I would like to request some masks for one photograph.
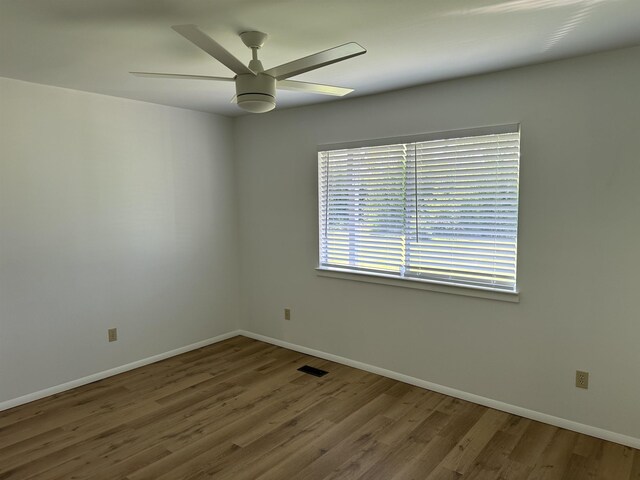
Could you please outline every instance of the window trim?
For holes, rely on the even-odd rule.
[[[473,136],[497,134],[512,133],[520,132],[520,123],[510,123],[497,125],[444,131],[418,134],[405,136],[399,136],[361,140],[348,142],[325,144],[318,145],[316,153],[337,150],[366,147],[372,147],[400,143],[409,143],[456,138],[467,136]]]
[[[464,286],[457,284],[451,284],[430,280],[406,277],[398,277],[390,275],[361,272],[316,266],[316,276],[323,277],[389,286],[399,287],[422,290],[457,295],[515,303],[520,303],[520,293],[518,290],[514,291],[501,291],[482,287],[472,286]]]
[[[320,266],[320,234],[318,221],[320,213],[320,203],[316,202],[316,268],[316,276],[416,289],[517,303],[520,301],[520,283],[517,278],[514,291],[495,289],[488,287],[451,283],[436,280],[397,276],[364,271],[360,272],[352,270]],[[485,135],[520,132],[521,123],[512,123],[479,127],[434,132],[412,135],[378,138],[318,145],[315,158],[315,176],[316,198],[318,198],[318,153],[323,152],[353,148],[372,147],[391,144],[419,142],[468,136]],[[518,199],[517,231],[520,232],[520,199]],[[522,159],[522,152],[520,148],[520,162]],[[520,181],[518,176],[518,191]]]

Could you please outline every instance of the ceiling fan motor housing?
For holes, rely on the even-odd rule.
[[[276,79],[264,73],[258,73],[257,75],[247,74],[238,75],[236,79],[236,88],[237,102],[238,106],[252,113],[263,113],[271,110],[275,108],[276,92]]]

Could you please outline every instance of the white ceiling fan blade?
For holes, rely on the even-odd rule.
[[[252,74],[256,74],[246,66],[243,63],[210,37],[200,30],[194,25],[174,25],[171,28],[214,58],[226,66],[236,74]]]
[[[233,82],[235,78],[225,77],[220,77],[199,75],[179,74],[164,73],[142,72],[128,72],[131,74],[138,77],[158,78],[181,79],[209,80],[218,81],[226,81]]]
[[[280,81],[293,76],[300,74],[366,53],[366,49],[354,42],[346,44],[323,51],[270,69],[264,72]]]
[[[305,93],[311,93],[335,96],[343,96],[351,93],[354,89],[335,86],[312,83],[289,80],[282,80],[277,82],[277,88],[286,90],[297,91]]]

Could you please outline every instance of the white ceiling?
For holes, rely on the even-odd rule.
[[[350,97],[609,49],[640,44],[640,0],[183,0],[0,0],[0,76],[229,115],[242,113],[228,101],[234,94],[234,84],[186,80],[138,78],[128,74],[130,70],[232,76],[231,72],[169,28],[175,24],[195,23],[244,62],[250,60],[250,52],[236,35],[243,30],[261,30],[271,35],[260,56],[266,68],[354,40],[369,50],[367,54],[299,76],[294,79],[356,88]],[[279,90],[278,108],[315,103],[335,98]]]

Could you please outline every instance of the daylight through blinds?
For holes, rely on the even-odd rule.
[[[513,291],[516,285],[517,218],[518,212],[519,132],[480,135],[389,145],[323,151],[319,153],[319,192],[320,268],[337,269]]]

